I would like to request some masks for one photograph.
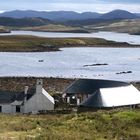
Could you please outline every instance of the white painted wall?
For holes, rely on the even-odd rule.
[[[37,93],[33,95],[24,105],[24,113],[35,112],[42,110],[54,110],[54,104],[51,100],[50,102],[50,99],[46,97],[43,93],[39,94],[37,94]]]
[[[41,79],[37,79],[36,86],[36,92],[37,94],[41,94],[42,92],[43,84],[43,80]]]
[[[11,105],[9,104],[0,104],[0,105],[2,108],[2,112],[0,113],[9,113],[9,114],[13,113],[13,109]]]

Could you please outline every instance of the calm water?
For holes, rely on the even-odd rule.
[[[91,33],[63,33],[47,32],[43,32],[27,31],[12,31],[11,33],[1,34],[0,35],[31,35],[43,37],[55,37],[59,38],[66,37],[64,38],[71,37],[88,37],[92,38],[95,37],[99,38],[103,38],[107,40],[115,41],[120,42],[126,42],[130,44],[136,44],[140,45],[140,35],[131,35],[124,33],[107,32],[103,32]]]
[[[140,80],[140,48],[114,48],[116,49],[110,48],[66,48],[58,52],[54,52],[32,53],[0,53],[0,76],[38,76],[55,77],[80,78],[78,77],[85,78],[93,78],[110,79],[128,81],[135,81]],[[106,63],[109,65],[103,66],[94,66],[82,67],[85,65],[90,65],[95,64],[98,63]],[[132,73],[126,74],[121,74],[117,75],[116,73],[122,72],[123,71],[132,71]],[[39,60],[43,60],[43,62],[39,62]]]

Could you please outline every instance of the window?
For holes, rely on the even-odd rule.
[[[20,112],[20,106],[16,106],[16,112]]]
[[[2,112],[2,106],[0,106],[0,112]]]

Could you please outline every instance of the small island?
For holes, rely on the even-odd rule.
[[[0,36],[0,52],[43,52],[56,51],[60,51],[60,48],[77,47],[108,47],[116,48],[115,47],[121,48],[130,47],[134,48],[136,47],[140,47],[139,45],[131,45],[127,43],[123,42],[121,43],[113,41],[108,41],[104,39],[96,38],[53,38],[37,37],[29,35],[10,35],[6,36]]]

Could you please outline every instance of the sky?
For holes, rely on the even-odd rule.
[[[6,11],[17,10],[29,10],[48,11],[70,11],[83,12],[88,11],[95,12],[104,13],[117,9],[127,10],[131,12],[133,12],[140,13],[140,0],[0,0],[0,12]]]

